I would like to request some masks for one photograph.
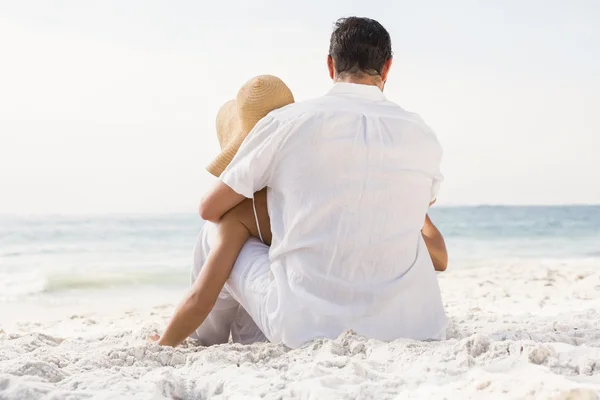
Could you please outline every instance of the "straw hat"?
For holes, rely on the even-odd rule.
[[[232,160],[244,140],[256,123],[272,111],[294,102],[293,94],[282,80],[272,75],[261,75],[253,78],[244,84],[238,92],[235,100],[230,100],[221,107],[216,117],[216,130],[221,149],[220,154],[207,166],[207,170],[218,178]]]

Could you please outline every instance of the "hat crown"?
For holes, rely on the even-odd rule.
[[[250,132],[256,124],[259,121],[272,111],[294,102],[293,96],[290,90],[287,86],[280,78],[270,75],[261,75],[253,78],[246,82],[239,90],[236,98],[237,104],[237,110],[241,127],[246,134]]]

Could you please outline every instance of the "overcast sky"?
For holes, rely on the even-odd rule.
[[[199,198],[211,180],[204,168],[218,150],[213,120],[220,105],[234,96],[240,85],[255,74],[278,74],[290,87],[298,100],[319,96],[330,88],[325,61],[333,21],[341,16],[358,15],[378,19],[391,33],[395,58],[385,93],[389,99],[418,114],[436,131],[445,151],[442,168],[446,178],[439,196],[439,205],[600,203],[600,168],[597,163],[600,139],[600,1],[509,1],[303,1],[295,3],[272,0],[248,1],[56,0],[52,1],[0,0],[0,213],[141,212],[195,212]]]

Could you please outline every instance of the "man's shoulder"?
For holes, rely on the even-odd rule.
[[[427,126],[422,118],[418,113],[409,111],[405,109],[393,101],[387,100],[381,105],[387,109],[386,116],[418,125],[425,127]]]
[[[435,138],[437,138],[436,134],[418,113],[406,110],[397,104],[389,100],[385,102],[390,108],[390,116],[398,119],[399,120],[417,127],[426,134],[431,135]]]
[[[334,96],[325,95],[315,98],[301,101],[290,104],[273,111],[268,115],[276,121],[283,124],[294,121],[303,120],[313,117],[320,117],[323,113],[328,111],[335,112],[346,112],[360,114],[372,114],[372,116],[393,120],[414,126],[429,135],[436,136],[432,129],[427,125],[419,114],[406,110],[397,104],[387,99],[383,101],[371,104],[366,108],[363,103],[355,105],[352,99],[343,101]]]
[[[295,119],[301,116],[307,116],[311,114],[317,114],[322,111],[323,107],[328,101],[327,96],[322,96],[320,97],[301,101],[290,104],[273,111],[269,115],[278,122],[287,122]]]
[[[406,120],[418,124],[425,124],[419,114],[405,110],[400,106],[392,101],[386,100],[370,104],[366,108],[363,102],[355,103],[357,99],[341,99],[338,97],[326,95],[293,103],[273,111],[269,115],[275,119],[281,121],[294,118],[300,115],[314,113],[316,114],[326,110],[335,111],[352,111],[356,110],[366,114],[372,113],[378,115]]]

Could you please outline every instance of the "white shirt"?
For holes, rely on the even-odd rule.
[[[220,179],[235,191],[249,198],[266,186],[272,233],[272,244],[269,254],[273,278],[267,301],[267,312],[271,327],[271,340],[293,348],[317,337],[334,338],[348,328],[368,337],[387,341],[403,337],[417,339],[444,339],[447,321],[434,268],[420,232],[430,203],[436,196],[442,177],[440,170],[442,151],[436,136],[416,114],[410,113],[388,100],[377,86],[337,83],[326,96],[312,100],[296,103],[270,113],[255,126]]]

